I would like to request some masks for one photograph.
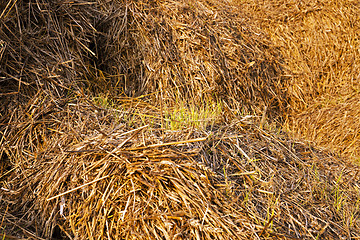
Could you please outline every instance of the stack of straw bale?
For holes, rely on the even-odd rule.
[[[293,140],[281,131],[263,130],[263,125],[255,115],[269,116],[280,121],[287,113],[289,100],[286,86],[289,82],[279,50],[273,44],[269,35],[238,6],[230,1],[131,1],[76,1],[44,0],[32,1],[13,0],[0,4],[0,189],[0,232],[5,238],[60,239],[342,239],[359,238],[360,221],[359,167],[309,145]],[[224,107],[223,117],[209,128],[184,128],[173,131],[165,128],[164,106],[175,107],[180,101],[198,105],[220,101]],[[113,104],[101,105],[93,99],[103,93],[113,99]]]

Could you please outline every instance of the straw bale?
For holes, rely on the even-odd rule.
[[[24,119],[10,131],[19,134],[5,142],[6,155],[12,160],[16,160],[11,170],[3,173],[1,216],[4,220],[3,225],[13,236],[34,236],[38,238],[127,239],[254,239],[260,236],[266,239],[283,238],[313,239],[320,235],[323,239],[335,239],[339,237],[358,237],[360,195],[357,184],[360,180],[359,168],[302,143],[294,141],[285,136],[267,132],[250,123],[238,121],[212,132],[201,130],[163,131],[155,126],[152,118],[141,119],[137,113],[145,107],[138,109],[129,106],[122,111],[98,106],[86,99],[66,103],[61,107],[35,108],[34,115],[54,109],[39,121]],[[155,110],[147,110],[143,115],[158,115]],[[125,118],[132,114],[135,120],[131,123]],[[128,104],[125,98],[122,105]]]
[[[140,46],[141,58],[144,64],[144,76],[139,83],[140,88],[152,92],[159,90],[164,91],[163,98],[168,99],[190,99],[196,103],[212,98],[225,100],[234,111],[254,111],[261,114],[266,105],[270,112],[283,111],[286,106],[286,97],[284,87],[286,80],[282,75],[282,70],[280,66],[280,58],[275,48],[273,48],[262,30],[251,24],[250,19],[244,17],[241,10],[232,6],[229,1],[184,1],[156,1],[144,2],[135,5],[135,11],[139,14],[134,14],[135,30],[139,36],[136,40],[136,45]],[[127,55],[126,59],[132,58]]]
[[[314,103],[314,105],[310,107],[305,111],[295,116],[297,125],[297,128],[293,127],[292,130],[297,135],[314,142],[320,146],[335,150],[350,157],[351,159],[358,160],[360,155],[360,124],[359,126],[360,118],[360,97],[355,95],[356,96],[345,96],[341,99],[335,101],[331,98],[327,102],[323,101]]]
[[[267,35],[260,29],[255,26],[227,1],[115,1],[111,2],[93,1],[68,2],[43,0],[28,3],[17,1],[3,11],[0,35],[6,45],[2,59],[1,74],[8,89],[0,90],[5,94],[31,95],[39,88],[48,90],[49,94],[54,94],[58,97],[74,89],[84,88],[85,83],[94,91],[108,91],[115,95],[124,93],[129,96],[160,92],[164,101],[172,106],[178,100],[192,99],[196,103],[211,100],[225,100],[233,111],[250,111],[260,113],[267,107],[267,114],[279,117],[286,106],[285,84],[287,79],[282,76],[281,61],[276,49],[272,47]],[[160,98],[156,96],[153,101]]]
[[[360,6],[357,1],[313,1],[309,0],[303,1],[289,1],[275,0],[273,1],[241,1],[240,3],[245,12],[253,17],[254,22],[268,34],[272,42],[278,46],[284,63],[283,68],[290,79],[288,87],[289,114],[288,119],[289,128],[297,133],[297,137],[302,137],[349,157],[359,158],[360,141],[358,121],[359,117],[360,83],[359,79],[360,63],[360,56],[358,50],[360,46],[360,14]]]

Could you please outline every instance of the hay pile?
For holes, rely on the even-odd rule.
[[[267,116],[280,121],[287,111],[288,95],[286,87],[289,82],[279,50],[271,43],[270,39],[244,11],[226,1],[53,1],[29,1],[13,0],[6,4],[0,3],[0,79],[1,83],[0,138],[0,231],[10,239],[24,238],[43,239],[331,239],[359,238],[360,220],[359,167],[300,142],[293,140],[280,131],[274,132],[262,130]],[[186,123],[202,122],[173,129],[168,122],[180,121],[171,117],[171,112],[179,108],[196,116],[202,105],[214,106],[213,103],[221,105],[222,112],[209,119],[188,119]]]
[[[261,114],[266,107],[269,114],[275,116],[286,107],[286,94],[283,87],[286,80],[281,74],[280,59],[275,49],[271,47],[266,35],[258,28],[250,24],[247,18],[227,2],[219,1],[196,2],[186,1],[117,1],[109,3],[98,1],[77,3],[58,1],[49,2],[44,0],[29,4],[21,1],[4,9],[2,19],[1,36],[4,41],[5,49],[2,59],[1,71],[7,87],[4,92],[15,94],[28,85],[31,90],[42,88],[61,96],[60,90],[78,89],[86,83],[91,86],[92,93],[107,90],[113,95],[125,94],[132,97],[150,93],[157,95],[153,100],[159,99],[157,92],[161,91],[162,100],[170,106],[176,101],[190,99],[197,104],[203,102],[225,100],[232,110],[242,112],[254,111]]]
[[[144,108],[136,109],[133,105],[144,105],[133,99],[117,103],[123,105],[124,111],[102,108],[85,99],[66,103],[61,109],[56,109],[41,123],[34,123],[28,120],[13,128],[14,132],[21,133],[29,129],[27,134],[14,135],[6,144],[5,150],[13,165],[9,171],[2,171],[1,206],[1,216],[3,220],[3,228],[14,236],[23,236],[40,238],[123,239],[252,239],[260,237],[267,239],[285,238],[313,239],[318,238],[329,239],[358,237],[360,196],[358,189],[359,168],[303,144],[265,132],[244,119],[213,131],[188,129],[180,131],[164,131],[155,127],[153,117],[144,117],[159,114],[151,110],[143,112]],[[35,148],[32,152],[21,147],[31,144]],[[132,123],[127,119],[130,115],[133,119]],[[132,106],[127,101],[133,101]]]
[[[286,94],[284,88],[287,79],[283,77],[278,54],[268,41],[267,36],[258,28],[250,24],[250,20],[244,17],[238,9],[233,7],[226,1],[165,1],[150,5],[144,5],[137,11],[145,14],[135,15],[136,29],[140,28],[141,36],[137,41],[137,46],[141,46],[141,59],[146,67],[142,72],[149,71],[139,84],[141,89],[146,89],[151,92],[159,91],[165,91],[161,98],[168,99],[191,99],[190,101],[197,104],[208,100],[225,100],[232,111],[255,112],[261,114],[266,107],[273,117],[286,108]]]
[[[254,22],[269,34],[271,41],[278,46],[284,61],[283,69],[290,78],[288,89],[289,110],[288,127],[299,137],[303,137],[322,146],[358,160],[360,156],[360,127],[359,123],[360,117],[360,82],[359,78],[360,66],[360,56],[358,50],[360,46],[360,6],[358,1],[291,1],[275,0],[254,3],[250,1],[240,3],[245,12],[253,17]]]

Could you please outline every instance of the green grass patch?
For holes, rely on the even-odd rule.
[[[222,104],[218,102],[214,103],[215,102],[209,102],[199,106],[191,105],[187,106],[183,103],[173,107],[165,110],[165,128],[169,130],[179,130],[189,128],[205,129],[208,127],[213,127],[215,123],[221,119],[222,113]]]

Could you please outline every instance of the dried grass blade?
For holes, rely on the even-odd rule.
[[[65,192],[52,197],[47,199],[47,201],[49,201],[59,197],[65,195],[82,188],[86,186],[90,185],[97,182],[109,177],[111,175],[107,175],[107,176],[102,177],[98,179],[92,181],[82,185],[70,190]]]
[[[126,150],[130,151],[141,150],[150,148],[154,148],[166,146],[175,145],[183,144],[197,142],[205,141],[209,138],[205,137],[204,138],[190,139],[191,140],[182,141],[172,142],[159,144],[155,144],[142,147],[133,148],[125,149]]]

